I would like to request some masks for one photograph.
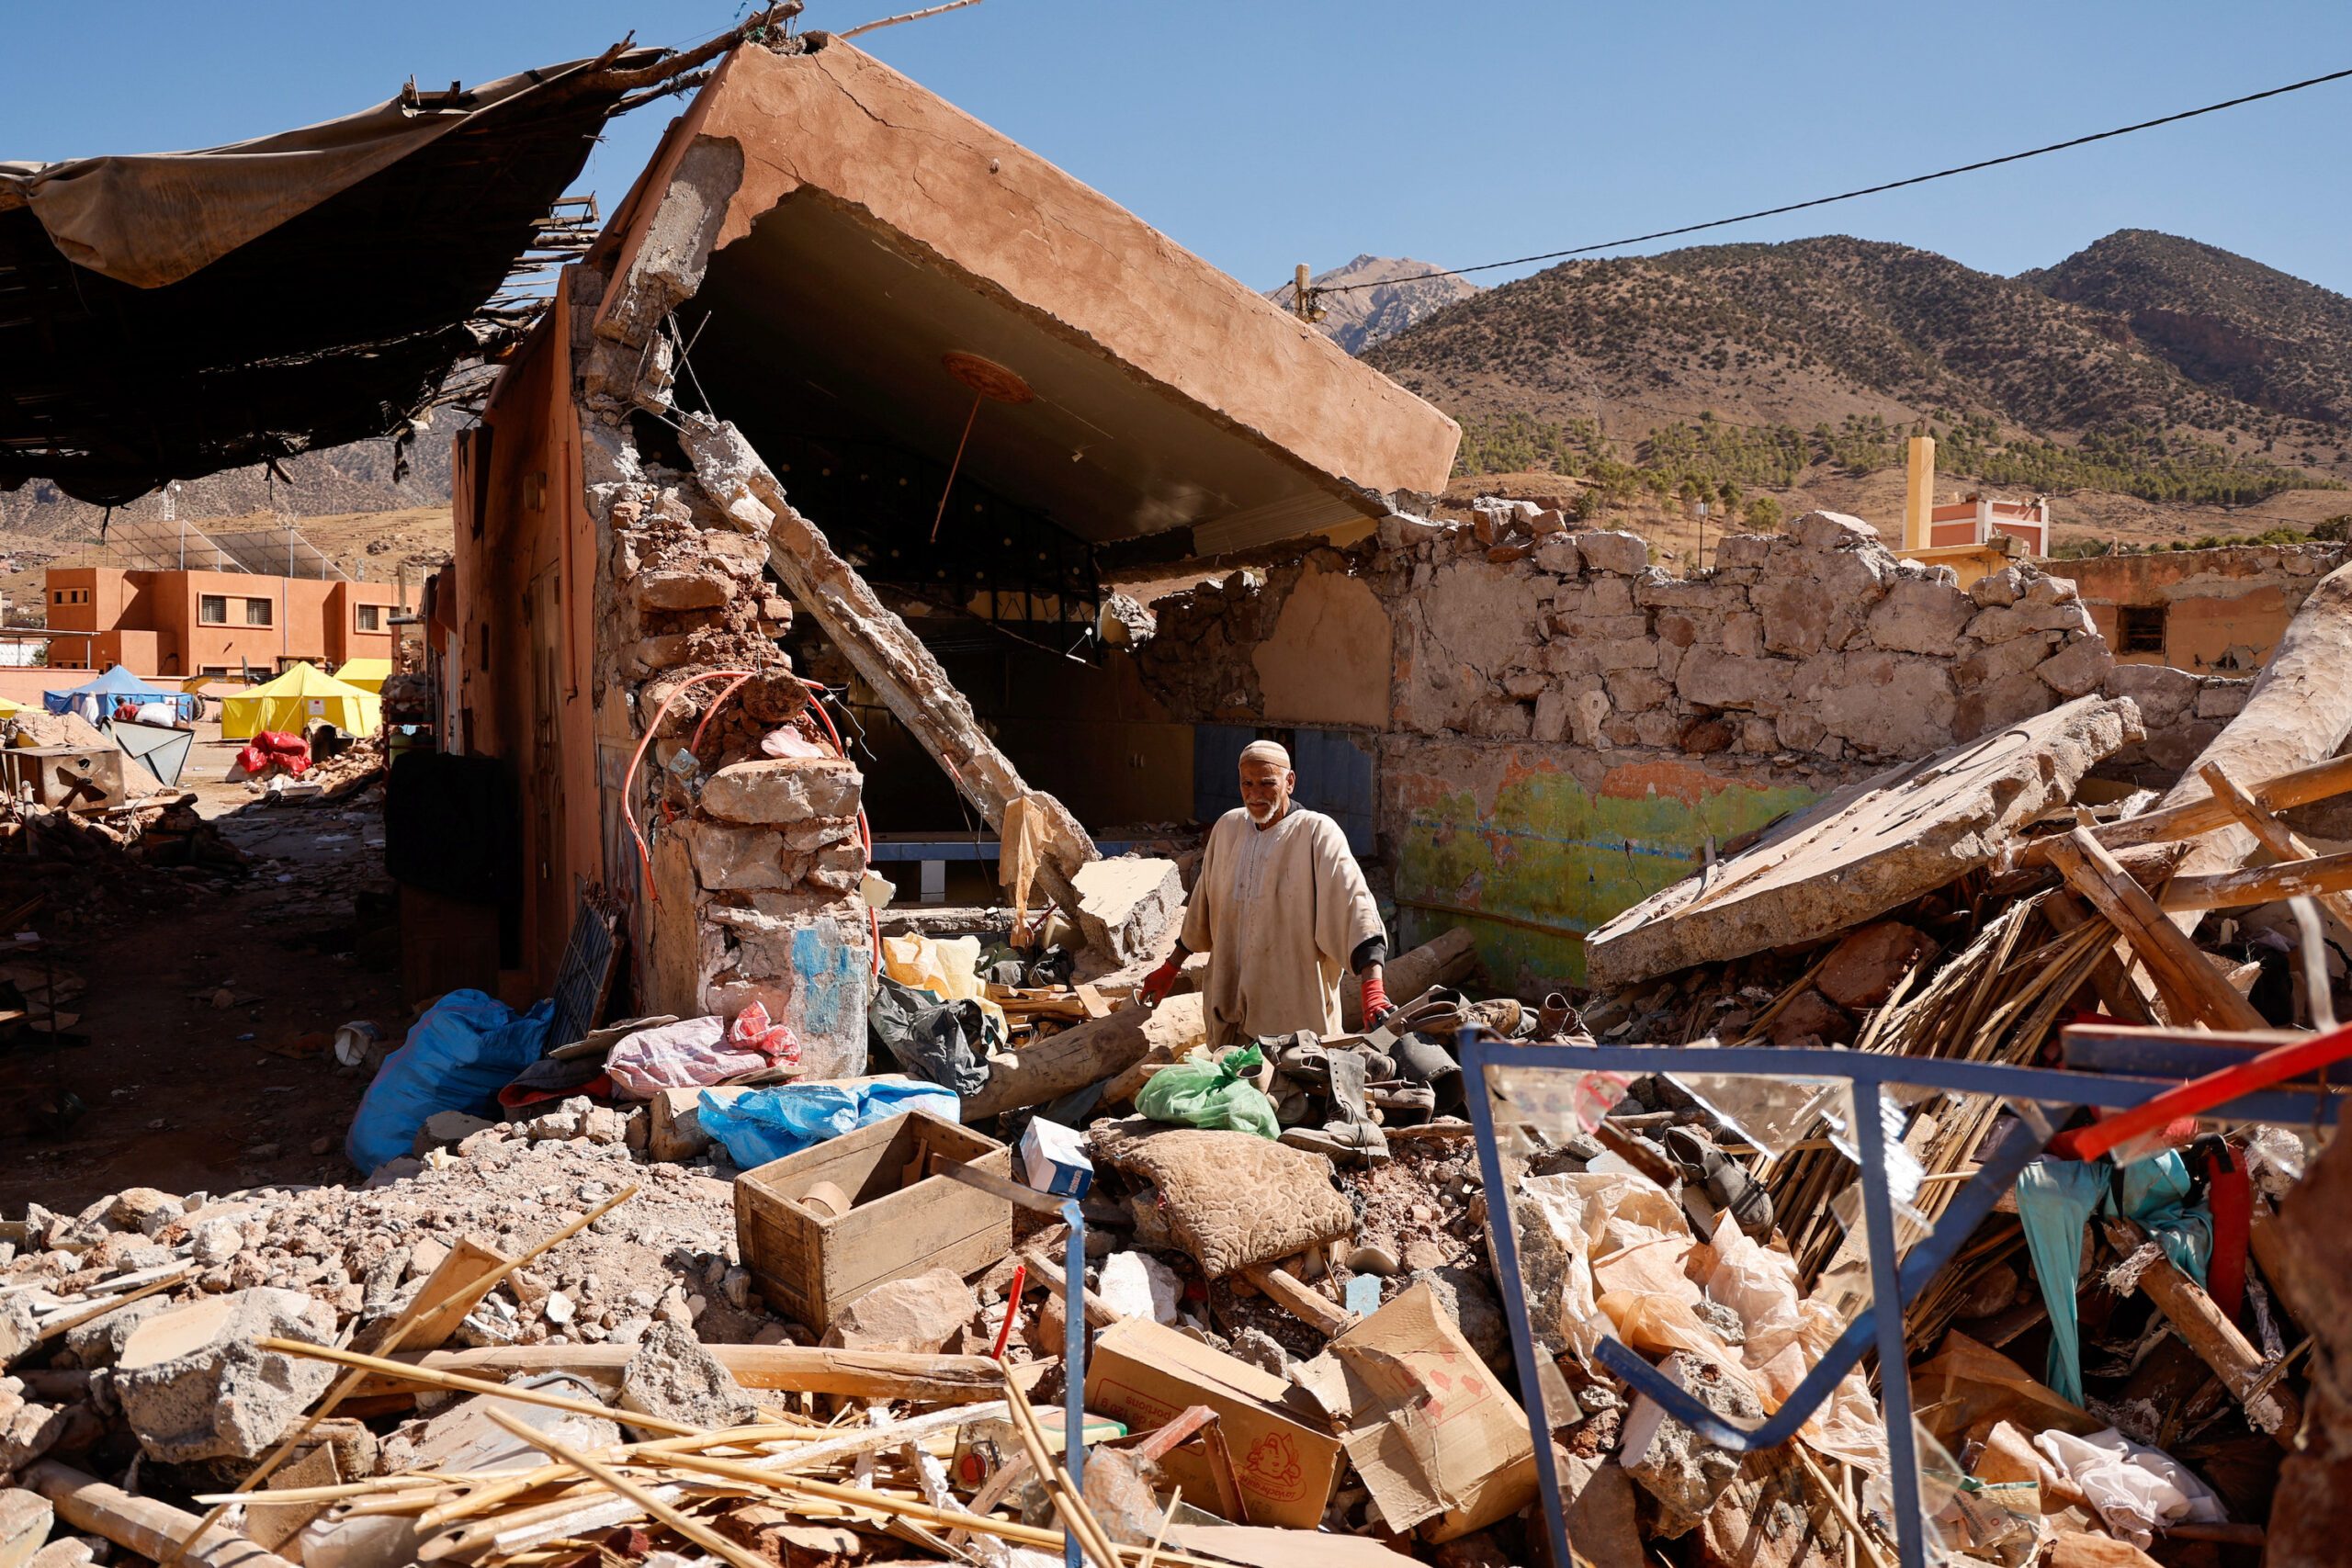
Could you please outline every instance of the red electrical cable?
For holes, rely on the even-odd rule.
[[[640,865],[649,902],[658,903],[658,889],[650,874],[650,852],[643,834],[638,826],[631,806],[635,778],[645,754],[673,705],[689,688],[700,682],[718,679],[734,679],[738,685],[756,672],[738,671],[707,671],[685,678],[665,699],[653,722],[648,726],[636,749],[625,774],[622,799],[625,824],[628,827],[640,857]],[[698,741],[701,732],[698,727],[695,738]]]

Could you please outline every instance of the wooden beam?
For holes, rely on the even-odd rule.
[[[2189,838],[2229,825],[2233,819],[2222,803],[2208,797],[2164,807],[2092,829],[2095,838],[2109,850]],[[2352,792],[2352,756],[2334,758],[2267,778],[2248,791],[2262,809],[2274,812]],[[2050,863],[2051,837],[2031,840],[2018,854],[2019,865]]]
[[[731,425],[688,413],[678,429],[703,488],[740,530],[768,542],[770,563],[788,592],[936,761],[994,831],[1001,829],[1007,807],[1025,795],[1041,806],[1046,828],[1037,875],[1047,892],[1075,921],[1080,902],[1070,878],[1097,855],[1092,840],[1075,817],[1053,796],[1031,790],[1012,763],[982,730],[968,703],[929,649],[879,598],[814,524],[792,508],[779,481],[746,439]]]
[[[1243,1274],[1264,1293],[1293,1314],[1328,1337],[1336,1337],[1361,1321],[1358,1316],[1329,1300],[1279,1267],[1254,1264],[1242,1269]]]
[[[2256,1392],[2268,1365],[2201,1287],[2173,1265],[2160,1250],[2140,1273],[2138,1286],[2245,1409],[2248,1423],[2290,1449],[2301,1422],[2301,1408],[2297,1395],[2280,1380]],[[2129,1220],[2111,1218],[2106,1222],[2109,1241],[2127,1258],[2147,1240],[2145,1233]]]
[[[2333,919],[2340,919],[2328,905],[2344,902],[2342,894],[2352,887],[2352,852],[2288,862],[2206,875],[2175,877],[2158,896],[2158,903],[2166,912],[2222,908],[2241,908],[2304,896],[2316,897]]]
[[[2218,1028],[2252,1029],[2265,1028],[2267,1021],[2210,964],[2187,936],[2172,927],[2154,899],[2116,862],[2112,854],[2085,829],[2078,828],[2064,838],[2052,840],[2052,856],[2067,881],[2128,940],[2155,982],[2176,1025],[2200,1023]]]
[[[971,1402],[1001,1397],[1005,1373],[1000,1364],[985,1357],[854,1350],[784,1345],[714,1344],[707,1348],[747,1389],[942,1403]],[[624,1345],[541,1345],[440,1352],[400,1359],[415,1361],[423,1371],[485,1378],[568,1371],[602,1383],[616,1384],[635,1348]]]
[[[245,1535],[221,1528],[202,1528],[195,1516],[152,1498],[135,1495],[53,1461],[40,1461],[25,1472],[21,1483],[48,1499],[64,1524],[100,1537],[143,1558],[160,1562],[169,1555],[181,1555],[199,1568],[294,1568],[287,1560],[266,1551]]]
[[[2090,983],[2105,1012],[2128,1023],[2145,1025],[2156,1022],[2152,994],[2111,945],[2090,973]],[[2064,935],[2097,918],[2075,896],[2063,889],[2054,889],[2043,899],[2042,915],[2053,930]]]
[[[2199,772],[2212,792],[2212,797],[2222,804],[2241,826],[2252,833],[2262,850],[2282,866],[2319,860],[2313,849],[2242,791],[2219,763],[2208,762]],[[2352,900],[2347,900],[2339,889],[2309,891],[2337,940],[2352,946]]]

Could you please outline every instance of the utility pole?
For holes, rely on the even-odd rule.
[[[1302,262],[1295,266],[1294,285],[1294,310],[1300,321],[1312,324],[1322,317],[1323,312],[1314,302],[1314,298],[1309,280],[1310,275],[1308,264]]]

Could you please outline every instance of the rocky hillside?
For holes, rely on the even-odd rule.
[[[446,416],[408,448],[406,474],[397,478],[392,441],[384,439],[299,455],[280,465],[289,483],[274,485],[261,467],[235,469],[183,483],[175,502],[181,518],[238,518],[272,512],[281,505],[303,518],[445,506],[450,498],[450,433],[457,427]],[[105,510],[68,497],[45,481],[33,481],[14,491],[0,491],[0,532],[12,544],[50,539],[62,545],[96,540]],[[148,496],[118,512],[145,517],[161,516],[159,497]]]
[[[1321,328],[1351,354],[1358,354],[1402,332],[1447,306],[1479,294],[1478,285],[1459,276],[1423,276],[1436,270],[1435,265],[1408,259],[1358,255],[1344,265],[1310,277],[1310,288],[1347,289],[1320,297]],[[1287,284],[1266,294],[1287,310],[1294,307],[1295,286]]]
[[[2254,408],[2341,426],[2352,423],[2352,299],[2216,247],[2150,231],[2130,230],[2109,235],[2052,267],[2021,275],[2019,279],[2057,299],[2086,307],[2125,322],[2140,344],[2168,361],[2191,381],[2220,389]]]

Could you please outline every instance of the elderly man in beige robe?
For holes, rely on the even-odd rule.
[[[1338,825],[1329,817],[1296,806],[1291,798],[1297,780],[1285,748],[1262,739],[1244,749],[1239,766],[1243,807],[1226,814],[1211,829],[1177,946],[1169,960],[1144,982],[1144,996],[1155,1005],[1168,995],[1188,953],[1209,953],[1204,1005],[1208,1041],[1214,1048],[1307,1029],[1326,1037],[1342,1032],[1340,983],[1350,969],[1360,977],[1366,1028],[1392,1010],[1384,988],[1385,935],[1371,893]]]

